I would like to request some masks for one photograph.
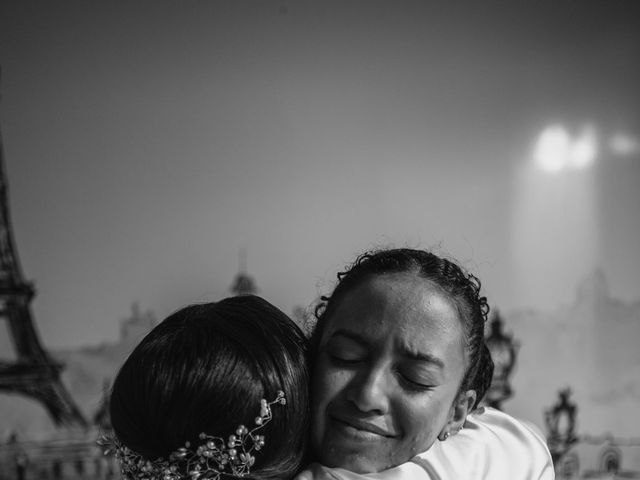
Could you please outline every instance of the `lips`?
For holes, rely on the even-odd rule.
[[[374,435],[382,437],[391,438],[395,437],[396,433],[384,427],[382,427],[373,422],[348,416],[338,415],[330,415],[330,419],[339,427],[341,427],[346,430],[352,430],[354,434],[369,436]]]

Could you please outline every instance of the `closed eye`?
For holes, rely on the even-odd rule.
[[[408,376],[400,371],[398,371],[397,374],[399,378],[402,385],[409,390],[413,391],[420,392],[428,391],[433,389],[435,385],[430,384],[423,381],[417,381]]]
[[[409,390],[420,392],[424,392],[429,391],[433,389],[433,386],[429,385],[425,385],[420,383],[415,382],[410,380],[405,377],[403,377],[403,382]]]
[[[327,355],[331,361],[335,364],[342,365],[352,365],[356,364],[365,360],[365,357],[354,356],[346,355],[340,355],[328,352],[327,351]]]
[[[327,343],[323,349],[326,354],[333,363],[343,365],[351,365],[363,361],[367,359],[368,351],[364,346],[350,338],[342,335],[334,335]]]

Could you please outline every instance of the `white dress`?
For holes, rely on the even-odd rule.
[[[469,415],[462,430],[456,435],[443,442],[436,441],[429,450],[396,467],[374,474],[356,474],[340,468],[329,468],[314,463],[297,476],[295,480],[467,480],[475,479],[498,480],[553,480],[555,476],[552,460],[544,439],[537,429],[502,412],[491,408],[483,408]]]

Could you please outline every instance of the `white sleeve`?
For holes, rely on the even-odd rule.
[[[553,464],[545,440],[535,427],[524,423],[500,411],[486,407],[483,412],[469,415],[463,429],[456,435],[443,442],[436,441],[428,451],[415,457],[411,460],[422,467],[430,475],[431,480],[462,479],[515,480],[555,480]]]

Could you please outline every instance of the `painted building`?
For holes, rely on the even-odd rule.
[[[640,438],[634,439],[617,439],[607,435],[597,437],[586,436],[578,439],[556,463],[556,476],[557,480],[580,479],[640,479]]]

